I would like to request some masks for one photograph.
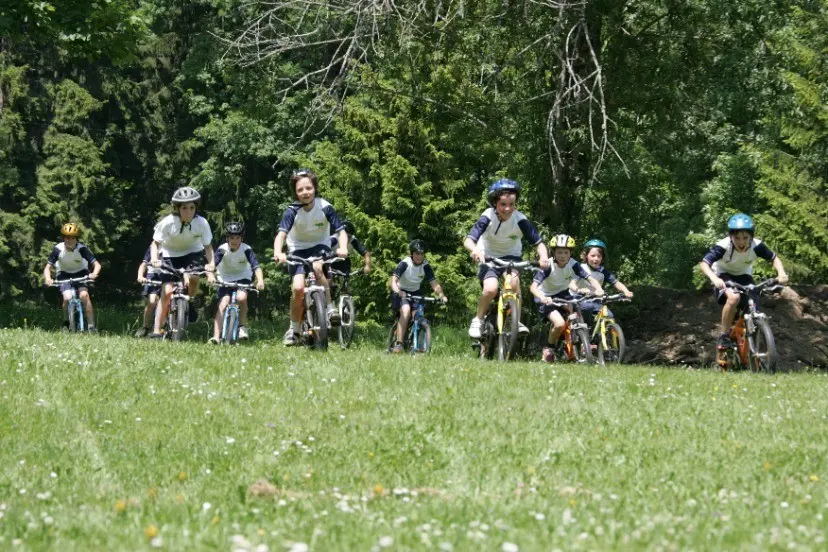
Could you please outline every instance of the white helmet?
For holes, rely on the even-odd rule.
[[[179,204],[199,201],[201,197],[200,193],[192,187],[186,186],[177,189],[172,196],[171,201],[174,204]]]

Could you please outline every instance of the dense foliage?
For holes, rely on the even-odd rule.
[[[461,240],[483,208],[485,187],[497,175],[508,175],[525,185],[520,207],[549,235],[558,231],[605,239],[611,247],[610,266],[629,281],[683,287],[693,285],[693,266],[735,209],[754,213],[759,221],[759,236],[782,254],[796,282],[824,282],[828,276],[828,117],[828,1],[764,2],[591,0],[558,8],[554,2],[475,0],[449,3],[407,0],[395,3],[313,2],[315,17],[300,18],[288,10],[257,38],[258,59],[241,32],[279,3],[251,4],[237,0],[66,2],[0,2],[0,293],[7,298],[34,286],[61,222],[72,218],[85,228],[84,240],[103,262],[109,284],[128,288],[154,225],[174,187],[189,183],[204,191],[204,211],[215,228],[231,218],[243,218],[250,230],[246,240],[266,259],[282,209],[289,201],[286,182],[292,168],[306,165],[321,174],[322,194],[355,223],[360,237],[375,254],[378,270],[362,288],[367,313],[385,312],[386,277],[414,235],[432,244],[431,257],[451,296],[472,298],[477,289]],[[298,47],[283,38],[292,35],[315,37]],[[286,281],[280,270],[269,270],[271,277]]]

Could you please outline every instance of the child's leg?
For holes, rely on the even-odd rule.
[[[62,305],[63,317],[65,321],[68,321],[68,304],[72,297],[72,292],[69,290],[62,292]]]
[[[197,275],[189,274],[185,274],[186,286],[188,290],[188,294],[191,299],[195,297],[198,294],[201,277]]]
[[[404,299],[400,308],[400,314],[397,326],[397,343],[404,343],[405,333],[408,327],[408,322],[410,317],[411,309],[410,304]]]
[[[169,313],[170,305],[170,296],[172,293],[173,287],[171,283],[164,283],[162,290],[162,295],[160,299],[161,302],[160,307],[156,311],[155,321],[153,329],[153,334],[160,334]]]
[[[325,291],[326,303],[329,307],[329,309],[332,304],[332,300],[330,286],[330,282],[324,273],[323,266],[322,262],[317,262],[313,264],[317,282],[324,287]]]
[[[143,328],[150,328],[153,323],[155,309],[158,303],[158,295],[154,293],[147,295],[147,301],[144,312],[143,317]]]
[[[88,290],[84,289],[79,292],[79,298],[83,307],[85,316],[86,316],[88,326],[95,326],[94,312],[92,303],[91,298],[89,295]]]
[[[298,273],[294,275],[292,282],[292,292],[290,306],[290,319],[292,324],[296,324],[298,326],[302,319],[304,295],[305,291],[305,279],[303,273]]]
[[[240,325],[246,326],[247,322],[247,318],[248,306],[247,298],[248,296],[246,291],[242,290],[238,290],[236,295],[236,299],[239,306],[239,311]]]
[[[478,302],[477,314],[477,318],[484,319],[489,309],[491,303],[496,296],[498,291],[499,282],[497,277],[493,277],[487,278],[483,281],[483,290]]]
[[[721,321],[721,332],[724,334],[729,334],[732,327],[741,296],[736,292],[729,289],[725,290],[726,302],[723,307]]]
[[[556,344],[565,326],[565,321],[561,313],[557,310],[553,310],[549,315],[549,319],[552,324],[548,334],[548,344],[552,345]]]
[[[219,303],[216,314],[214,318],[214,322],[213,335],[214,339],[219,340],[221,335],[221,324],[222,326],[224,312],[228,305],[230,301],[230,296],[224,296]]]

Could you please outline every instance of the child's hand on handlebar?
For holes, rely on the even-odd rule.
[[[448,301],[448,297],[445,295],[444,295],[440,297],[440,301],[444,304],[446,304]]]
[[[632,293],[634,292],[627,290],[629,291],[624,292],[625,297],[630,298],[632,298],[634,294]]]
[[[549,305],[552,304],[553,301],[551,297],[545,296],[540,300],[541,303],[545,305]]]
[[[264,289],[265,285],[263,281],[257,281],[256,285],[256,289],[259,291],[265,290]]]
[[[485,256],[483,252],[477,249],[476,249],[471,252],[471,257],[475,262],[480,263],[484,263],[485,261]]]
[[[720,278],[716,277],[712,279],[711,280],[711,281],[713,285],[716,289],[724,289],[725,287],[725,281]]]
[[[341,258],[343,258],[343,259],[348,257],[348,252],[347,248],[343,248],[341,247],[337,249],[336,255]]]
[[[287,256],[284,252],[280,252],[278,253],[274,253],[274,254],[273,258],[276,263],[285,263],[287,260]]]
[[[780,285],[785,285],[788,283],[789,279],[788,275],[785,273],[783,273],[778,275],[777,279],[777,283]]]

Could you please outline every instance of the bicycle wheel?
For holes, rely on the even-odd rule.
[[[581,363],[592,364],[594,360],[591,350],[589,335],[586,329],[580,328],[571,332],[572,347],[576,362]]]
[[[310,327],[312,334],[312,347],[317,350],[327,350],[328,346],[328,323],[326,315],[326,303],[323,291],[315,291],[311,293],[310,306],[308,312]]]
[[[341,296],[339,303],[339,308],[341,320],[338,330],[338,339],[342,349],[348,348],[353,338],[355,326],[355,315],[352,297],[348,296]]]
[[[517,341],[519,332],[519,313],[516,300],[510,299],[506,302],[504,315],[503,328],[498,337],[498,361],[508,361],[513,355]]]
[[[431,352],[432,338],[430,324],[424,320],[419,323],[420,327],[418,334],[418,341],[416,349],[412,351],[427,354]]]
[[[758,372],[773,373],[777,372],[778,356],[773,335],[770,327],[766,319],[755,319],[755,329],[753,333],[748,336],[749,349],[748,354],[751,370]]]
[[[494,317],[491,312],[486,318],[481,329],[481,335],[479,353],[479,357],[482,359],[489,359],[493,358],[497,341],[497,334]]]
[[[178,298],[173,300],[173,306],[171,309],[171,336],[173,341],[180,341],[184,339],[188,321],[188,301],[183,298]]]
[[[225,312],[222,336],[222,343],[235,344],[238,338],[238,309],[228,306]]]
[[[598,362],[602,367],[609,363],[621,364],[626,347],[625,338],[622,330],[618,323],[612,323],[608,323],[605,327],[604,335],[599,337],[597,352],[598,352]],[[604,341],[606,341],[606,349],[604,346]]]

